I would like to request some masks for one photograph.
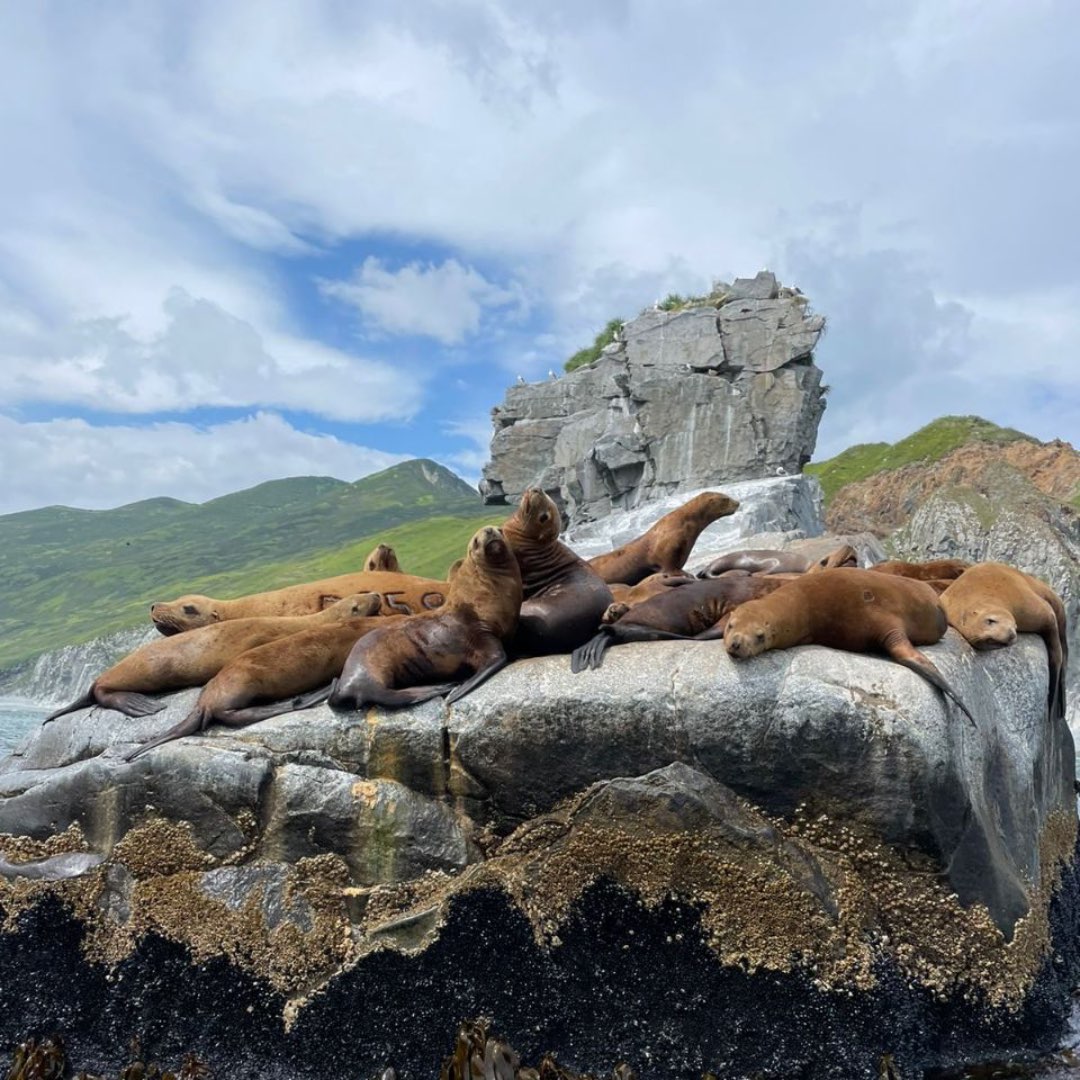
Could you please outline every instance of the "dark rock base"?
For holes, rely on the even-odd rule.
[[[525,919],[498,892],[474,892],[456,901],[438,941],[414,958],[387,951],[370,955],[304,1007],[290,1033],[280,1021],[285,1000],[223,960],[193,966],[184,948],[152,935],[112,972],[83,960],[80,924],[51,899],[21,917],[17,931],[0,936],[0,1052],[32,1033],[60,1032],[80,1069],[114,1070],[126,1060],[131,1037],[138,1035],[148,1056],[175,1061],[191,1049],[220,1075],[236,1078],[365,1077],[392,1063],[403,1080],[433,1080],[462,1020],[488,1015],[495,1030],[531,1062],[550,1050],[566,1065],[606,1075],[619,1059],[635,1065],[642,1080],[698,1080],[707,1069],[724,1078],[879,1079],[885,1054],[905,1080],[931,1069],[997,1059],[1029,1059],[1054,1049],[1066,1027],[1070,991],[1080,980],[1080,877],[1074,860],[1051,906],[1053,950],[1020,1011],[990,1010],[966,999],[942,1002],[907,984],[895,970],[879,970],[876,990],[859,994],[819,992],[804,975],[752,974],[720,967],[701,939],[695,910],[672,902],[651,913],[617,885],[597,884],[579,898],[554,950],[539,949]]]

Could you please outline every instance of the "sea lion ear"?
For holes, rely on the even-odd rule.
[[[211,608],[208,613],[211,618],[215,621],[220,621],[221,617],[220,611],[216,608]]]

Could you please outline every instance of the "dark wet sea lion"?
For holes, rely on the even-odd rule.
[[[382,614],[412,614],[438,608],[444,601],[448,586],[446,582],[399,573],[365,572],[338,576],[228,600],[220,600],[196,594],[183,596],[172,602],[151,603],[151,619],[162,634],[171,635],[235,618],[312,614],[344,597],[362,592],[377,593],[382,597]]]
[[[857,551],[846,543],[818,560],[812,560],[798,552],[768,549],[754,549],[732,552],[717,558],[697,574],[698,578],[715,578],[732,571],[743,571],[755,574],[799,574],[843,567],[857,567]]]
[[[553,500],[539,488],[529,488],[523,494],[515,513],[503,524],[503,531],[516,556],[521,569],[524,596],[516,633],[510,647],[511,654],[519,657],[571,652],[595,633],[604,611],[614,601],[610,589],[593,568],[558,540],[561,524],[560,514]]]
[[[949,622],[974,648],[983,649],[1006,647],[1014,642],[1018,633],[1031,632],[1042,636],[1047,652],[1049,666],[1048,705],[1051,720],[1065,715],[1065,676],[1067,661],[1067,632],[1065,608],[1056,592],[1039,579],[1006,564],[990,562],[972,565],[942,592],[940,601]]]
[[[364,562],[364,572],[377,572],[400,573],[401,569],[396,553],[393,548],[385,544],[380,543],[369,554]]]
[[[201,627],[183,634],[154,640],[140,647],[98,676],[82,696],[48,716],[42,723],[47,723],[65,714],[94,705],[114,709],[134,718],[162,711],[166,704],[144,695],[178,690],[204,684],[235,658],[248,650],[314,627],[338,623],[351,618],[376,615],[382,602],[376,593],[364,593],[349,597],[311,615],[242,618]]]
[[[869,568],[876,572],[895,575],[921,581],[944,580],[954,580],[960,577],[972,564],[966,561],[957,559],[946,559],[923,562],[910,562],[898,560],[888,560]]]
[[[739,605],[766,595],[786,585],[786,581],[767,576],[734,575],[727,577],[692,582],[684,586],[666,591],[632,607],[616,602],[606,612],[599,632],[587,643],[574,651],[570,669],[576,673],[588,668],[599,669],[604,654],[610,646],[632,642],[683,639],[709,640],[721,638],[729,616]]]
[[[843,568],[827,570],[790,581],[774,593],[738,607],[729,617],[723,641],[730,656],[743,660],[766,651],[807,644],[817,644],[853,652],[881,652],[919,674],[957,704],[973,724],[975,719],[932,661],[915,647],[939,642],[949,626],[935,590],[923,582],[867,570]]]
[[[393,627],[377,629],[356,643],[329,697],[332,708],[351,711],[367,705],[399,706],[419,703],[446,694],[448,704],[457,701],[508,663],[505,644],[515,631],[522,596],[521,575],[514,553],[499,528],[488,526],[479,530],[470,541],[465,560],[454,576],[444,608],[405,619]]]
[[[404,622],[407,617],[374,615],[313,627],[246,651],[227,664],[207,683],[189,714],[171,729],[127,752],[123,758],[130,761],[165,743],[206,730],[214,721],[238,728],[282,714],[307,708],[326,700],[332,680],[337,677],[356,642],[377,628]]]
[[[608,584],[615,603],[624,603],[631,606],[638,604],[673,588],[680,587],[697,579],[683,571],[666,572],[650,575],[636,585],[630,586],[618,583]]]
[[[719,518],[733,514],[740,506],[737,501],[720,492],[704,492],[662,517],[643,534],[612,552],[589,559],[588,563],[605,582],[635,585],[654,573],[681,571],[702,531]]]

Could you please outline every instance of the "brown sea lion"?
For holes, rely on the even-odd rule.
[[[380,543],[369,554],[364,562],[364,572],[377,572],[400,573],[401,569],[396,553],[393,548],[385,544]]]
[[[326,700],[332,680],[339,675],[351,650],[358,640],[376,629],[404,622],[407,617],[375,615],[348,619],[311,628],[248,650],[223,667],[204,687],[191,712],[171,729],[127,752],[123,759],[130,761],[162,744],[206,730],[215,721],[238,728],[282,714],[307,708]]]
[[[633,586],[610,582],[609,587],[615,603],[624,603],[630,606],[636,605],[673,588],[679,587],[696,580],[693,576],[683,571],[652,574]]]
[[[870,567],[875,572],[895,575],[922,581],[945,580],[954,580],[960,577],[972,564],[966,561],[957,559],[945,559],[923,562],[910,562],[898,560],[889,560]]]
[[[309,614],[320,610],[346,596],[361,592],[376,592],[382,597],[382,614],[411,614],[438,608],[444,601],[448,586],[445,582],[398,573],[366,572],[338,576],[228,600],[220,600],[196,594],[183,596],[172,602],[155,602],[150,605],[151,619],[162,634],[169,635],[236,618]]]
[[[503,524],[503,531],[515,554],[521,569],[524,596],[517,628],[509,649],[513,656],[534,656],[571,652],[595,633],[604,611],[613,600],[610,589],[592,567],[557,539],[562,526],[559,511],[552,499],[539,488],[528,488],[523,494],[515,513]]]
[[[576,673],[588,668],[597,669],[602,665],[603,655],[610,646],[631,642],[682,639],[712,640],[722,638],[730,613],[741,604],[766,595],[786,585],[784,580],[767,576],[734,575],[727,577],[692,582],[684,586],[666,591],[632,607],[616,602],[605,613],[599,633],[572,653],[571,670]]]
[[[505,643],[515,631],[522,595],[521,574],[514,554],[500,529],[488,525],[477,532],[471,540],[463,563],[454,576],[446,603],[439,611],[420,614],[391,627],[379,628],[356,643],[328,697],[332,707],[341,710],[356,710],[367,704],[397,706],[419,703],[446,694],[448,704],[457,701],[508,663]]]
[[[777,574],[799,574],[843,567],[857,567],[858,560],[856,550],[846,543],[818,560],[812,560],[798,552],[768,549],[750,549],[729,553],[714,560],[697,574],[698,578],[715,578],[732,571],[743,571],[754,574],[766,575]]]
[[[1051,720],[1065,714],[1065,673],[1067,661],[1067,630],[1064,606],[1055,591],[1038,578],[1002,563],[988,562],[971,566],[946,588],[939,598],[950,624],[976,649],[991,649],[1005,647],[1013,643],[1018,633],[1036,633],[1042,636],[1048,655],[1049,671],[1048,704]]]
[[[45,718],[45,724],[65,714],[94,705],[114,709],[134,718],[154,714],[166,707],[164,703],[145,696],[204,684],[235,658],[248,650],[317,626],[334,624],[360,616],[375,616],[382,602],[377,594],[365,593],[349,597],[311,615],[243,618],[201,627],[184,634],[155,640],[143,645],[98,676],[82,696]]]
[[[682,569],[702,531],[719,518],[733,514],[740,506],[737,501],[720,492],[704,492],[662,517],[643,534],[612,552],[589,559],[588,563],[605,582],[636,585],[646,577],[659,572],[674,572]]]
[[[773,594],[739,606],[729,617],[724,639],[729,655],[742,660],[769,650],[813,643],[854,652],[882,651],[898,663],[913,670],[954,701],[974,725],[973,716],[932,661],[914,646],[934,644],[945,634],[948,624],[936,593],[927,583],[868,570],[843,568],[828,570],[788,582]]]

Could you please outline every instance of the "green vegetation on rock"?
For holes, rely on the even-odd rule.
[[[615,318],[608,321],[604,328],[597,334],[592,344],[578,351],[565,362],[564,367],[565,372],[571,372],[582,366],[596,361],[600,356],[603,349],[615,340],[617,334],[624,324],[623,319]]]
[[[881,443],[858,444],[825,461],[808,465],[804,471],[817,476],[822,486],[826,503],[843,487],[883,471],[892,470],[916,463],[931,463],[941,459],[954,450],[968,443],[977,441],[1002,444],[1032,437],[1014,429],[1001,427],[975,416],[946,416],[934,421],[895,444]]]
[[[414,459],[353,483],[317,476],[279,480],[197,505],[159,498],[101,512],[54,507],[0,517],[0,667],[8,667],[45,650],[85,640],[146,621],[149,602],[190,592],[229,597],[360,569],[365,556],[379,542],[391,543],[408,573],[438,577],[464,552],[468,538],[482,524],[497,523],[507,515],[486,512],[477,493],[453,473],[431,461]]]

